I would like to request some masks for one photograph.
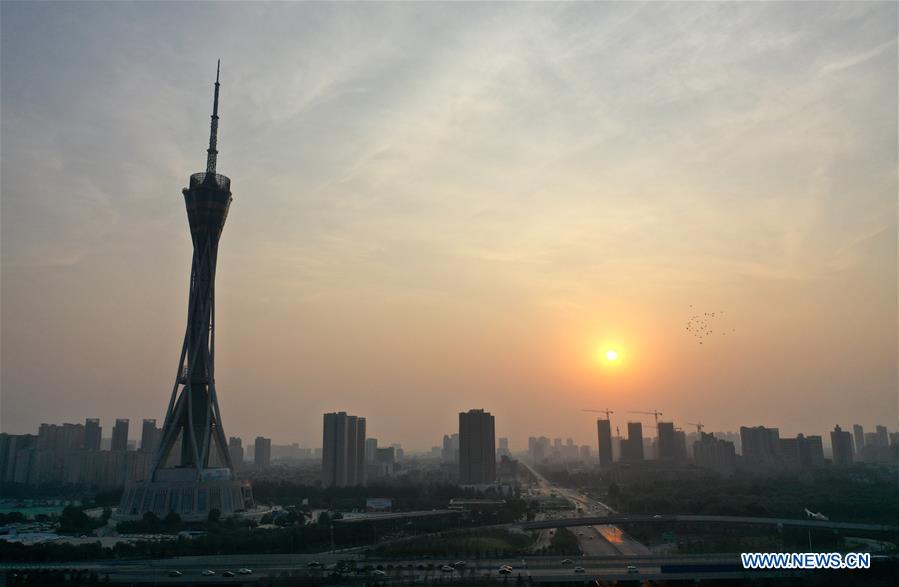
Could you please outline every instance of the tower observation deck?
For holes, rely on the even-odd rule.
[[[236,480],[224,431],[215,387],[215,278],[219,243],[232,199],[229,178],[216,172],[219,92],[219,68],[217,68],[206,171],[192,174],[183,193],[193,246],[187,323],[174,383],[150,479],[128,483],[116,516],[125,520],[152,512],[162,517],[173,511],[185,519],[205,519],[211,510],[216,509],[222,514],[234,514],[254,507],[251,488],[248,483]]]

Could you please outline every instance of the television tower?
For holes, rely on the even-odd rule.
[[[193,245],[187,323],[174,384],[165,417],[161,440],[153,462],[149,480],[126,489],[122,503],[123,515],[139,516],[150,510],[162,517],[170,511],[189,516],[202,517],[214,508],[226,515],[254,507],[249,483],[236,482],[216,394],[215,377],[215,277],[219,242],[232,198],[229,178],[216,172],[220,67],[217,68],[206,171],[192,174],[183,193]]]

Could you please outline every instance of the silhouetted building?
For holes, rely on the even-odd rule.
[[[85,440],[85,425],[77,424],[65,423],[61,425],[49,424],[44,423],[40,425],[36,445],[37,450],[46,451],[54,451],[59,452],[64,451],[79,450],[83,449]]]
[[[142,424],[141,445],[140,450],[143,452],[155,453],[158,447],[161,436],[161,429],[156,426],[156,419],[144,419]]]
[[[657,427],[658,431],[658,460],[674,460],[676,452],[675,443],[675,431],[673,422],[659,422]]]
[[[344,412],[324,414],[323,427],[322,487],[351,487],[365,484],[365,454],[366,418],[348,415]]]
[[[817,435],[805,436],[800,433],[797,437],[799,451],[800,465],[803,468],[819,468],[825,466],[822,437]]]
[[[730,474],[734,471],[736,464],[736,455],[734,443],[720,439],[716,439],[714,435],[700,432],[700,440],[694,442],[693,449],[694,461],[697,466],[715,470],[725,475]]]
[[[378,446],[378,440],[375,438],[367,438],[365,441],[365,463],[374,463]]]
[[[743,459],[746,466],[766,468],[781,465],[779,428],[767,428],[763,426],[755,427],[740,427],[740,433]]]
[[[889,446],[889,437],[888,432],[886,427],[881,425],[876,425],[875,430],[876,445],[878,446],[885,447]]]
[[[256,437],[254,444],[254,466],[258,469],[264,468],[270,466],[271,460],[271,438],[260,437]]]
[[[85,422],[84,443],[84,447],[86,450],[99,451],[100,449],[102,438],[102,429],[100,425],[100,420],[96,418],[88,418]]]
[[[610,420],[597,419],[598,446],[598,455],[600,467],[604,469],[611,467],[613,462],[612,436],[611,431]]]
[[[676,429],[674,433],[675,451],[675,461],[682,462],[687,461],[687,440],[686,433],[682,430]]]
[[[642,422],[628,422],[628,438],[621,441],[621,461],[636,462],[644,460],[644,444],[642,432]]]
[[[833,456],[833,464],[836,466],[847,466],[853,464],[853,446],[852,439],[848,431],[843,431],[838,424],[830,434]]]
[[[242,439],[239,437],[230,437],[228,445],[233,467],[238,468],[242,466],[244,461],[244,449],[242,443]]]
[[[129,421],[128,419],[116,419],[112,432],[111,451],[127,451],[128,447]]]
[[[496,481],[495,423],[494,418],[490,413],[480,409],[459,413],[459,483],[463,485],[476,485],[491,484]]]
[[[853,427],[853,434],[856,454],[861,454],[865,444],[865,436],[864,431],[862,425],[856,424]]]

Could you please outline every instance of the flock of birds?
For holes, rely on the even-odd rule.
[[[686,324],[685,329],[688,333],[697,339],[699,344],[702,345],[705,339],[716,334],[723,336],[727,336],[727,330],[726,325],[722,323],[725,314],[724,310],[715,312],[705,312],[701,314],[697,314],[690,317]],[[736,332],[735,328],[731,328],[731,333]],[[694,306],[690,305],[690,309]]]

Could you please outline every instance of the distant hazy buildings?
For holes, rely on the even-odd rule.
[[[848,431],[843,431],[837,424],[832,432],[830,433],[833,456],[833,462],[834,466],[847,466],[852,464],[854,460],[853,455],[853,446],[852,439]]]
[[[351,416],[344,412],[323,414],[322,483],[324,487],[346,487],[364,485],[366,480],[365,469],[365,455],[366,421],[364,417]]]
[[[509,439],[504,437],[500,437],[498,443],[499,441],[499,447],[497,450],[497,456],[500,460],[503,456],[507,457],[511,457],[511,454],[509,446]]]
[[[264,468],[270,466],[271,462],[272,447],[270,438],[262,437],[260,436],[255,438],[254,447],[254,466],[258,469]]]
[[[600,467],[604,469],[611,467],[613,462],[612,436],[610,420],[606,419],[599,419],[597,422],[598,446],[598,455]]]
[[[459,413],[459,483],[463,485],[476,485],[491,484],[496,481],[495,421],[491,414],[481,409]]]
[[[236,469],[242,467],[244,462],[244,450],[241,437],[230,437],[228,445],[232,463],[232,466]]]
[[[124,451],[128,450],[129,419],[116,419],[112,432],[112,436],[111,451]]]
[[[443,463],[451,463],[455,464],[459,462],[459,433],[454,433],[452,434],[444,435],[443,438],[441,455]]]

